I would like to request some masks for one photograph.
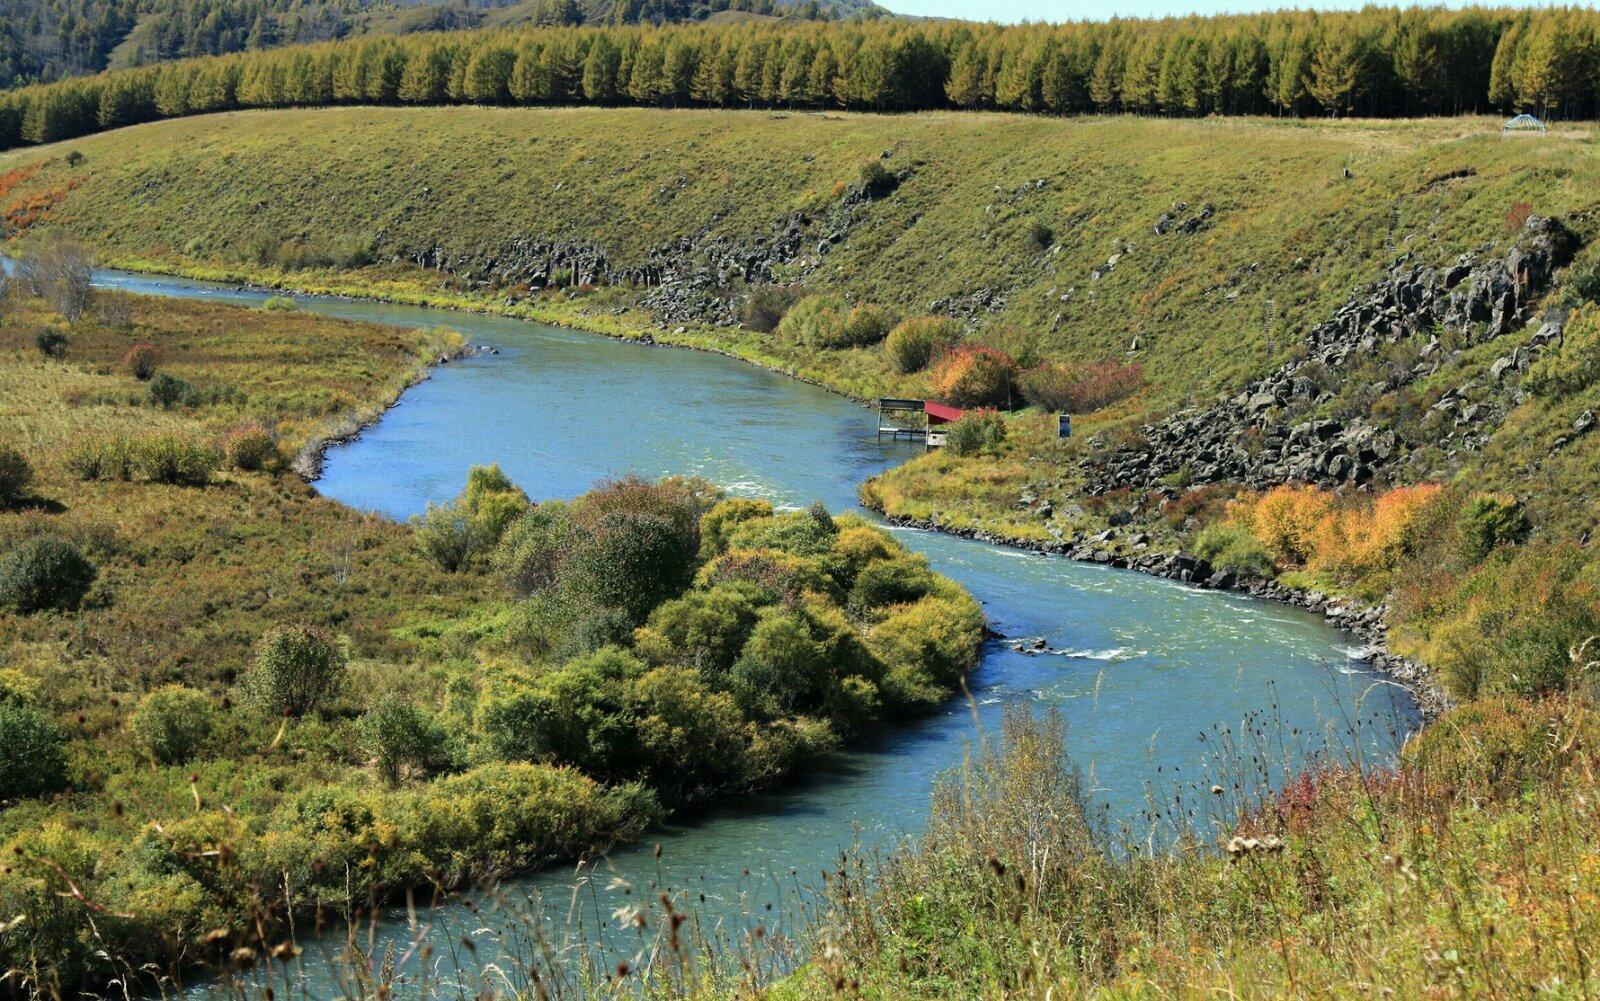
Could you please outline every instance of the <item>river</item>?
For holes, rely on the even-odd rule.
[[[1410,696],[1353,657],[1358,642],[1306,612],[1129,572],[1036,555],[929,532],[896,529],[899,538],[981,599],[993,626],[1008,637],[1043,637],[1059,654],[1029,655],[992,641],[971,680],[972,696],[919,721],[883,729],[868,744],[834,756],[792,785],[683,817],[610,855],[600,876],[579,879],[565,866],[522,879],[508,889],[548,901],[558,943],[571,900],[580,899],[589,942],[617,907],[666,887],[693,904],[704,927],[736,928],[760,921],[779,933],[799,894],[850,845],[885,846],[924,822],[934,777],[956,765],[979,732],[995,733],[1007,703],[1056,708],[1066,717],[1074,754],[1105,813],[1116,821],[1138,819],[1150,796],[1174,781],[1210,784],[1202,769],[1226,732],[1294,760],[1325,745],[1343,757],[1358,743],[1366,754],[1392,755],[1396,738],[1417,720]],[[836,511],[854,509],[859,482],[915,454],[921,445],[878,442],[874,413],[840,396],[719,355],[623,342],[524,321],[362,301],[297,296],[300,308],[332,316],[410,326],[446,325],[500,353],[451,363],[409,391],[377,425],[327,453],[320,491],[352,506],[404,518],[458,493],[471,466],[495,461],[535,499],[576,497],[607,475],[693,473],[737,493],[795,506],[821,500]],[[141,293],[259,304],[266,295],[179,279],[104,272],[99,284]],[[435,944],[450,944],[463,927],[493,929],[498,919],[447,908],[419,917]],[[397,908],[377,932],[402,944],[411,933]],[[331,991],[325,960],[307,952],[307,975]],[[436,975],[452,976],[455,958],[441,946],[432,957]],[[635,940],[612,931],[608,956],[626,955]],[[481,944],[469,966],[511,958]]]

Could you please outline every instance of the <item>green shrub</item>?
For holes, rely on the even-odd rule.
[[[159,372],[147,384],[146,391],[150,403],[163,409],[170,410],[188,401],[195,394],[195,387],[187,381],[165,372]]]
[[[124,356],[123,363],[133,377],[142,382],[148,381],[155,375],[161,359],[160,350],[154,343],[146,341],[133,344]]]
[[[489,746],[501,757],[510,760],[552,761],[573,765],[599,778],[636,776],[641,763],[635,717],[630,706],[628,683],[645,672],[646,666],[631,654],[612,646],[580,657],[530,684],[500,683],[487,690],[478,711],[478,726]]]
[[[20,449],[0,442],[0,506],[9,505],[21,499],[33,478],[33,469]]]
[[[1547,347],[1541,355],[1529,368],[1523,379],[1523,385],[1536,395],[1553,398],[1560,398],[1578,393],[1600,381],[1600,305],[1589,304],[1574,310],[1568,317],[1559,346]]]
[[[526,597],[553,585],[562,556],[568,548],[568,540],[573,529],[570,508],[565,502],[554,501],[543,503],[526,511],[507,528],[495,552],[493,560],[494,567],[503,585],[515,596]]]
[[[1403,582],[1394,595],[1394,608],[1418,643],[1415,655],[1439,673],[1449,691],[1461,699],[1493,695],[1535,696],[1568,690],[1575,680],[1572,651],[1589,637],[1600,634],[1600,586],[1594,566],[1585,566],[1583,550],[1568,545],[1531,543],[1516,547],[1502,547],[1468,563],[1465,569],[1442,576],[1414,572],[1400,575]]]
[[[640,753],[651,785],[667,802],[677,802],[707,795],[747,779],[749,768],[744,718],[731,694],[709,689],[698,671],[663,667],[647,672],[634,681],[630,692]]]
[[[794,342],[816,348],[833,349],[869,346],[883,340],[895,322],[894,316],[883,308],[868,304],[852,307],[842,298],[829,294],[813,294],[802,299],[791,308],[776,329],[779,336]]]
[[[770,333],[776,330],[803,291],[795,287],[777,287],[765,286],[748,293],[742,315],[742,324],[747,329],[763,333]]]
[[[46,328],[39,331],[35,336],[35,346],[46,358],[59,359],[66,357],[70,344],[68,336],[63,332],[54,328]]]
[[[848,605],[853,614],[861,615],[878,608],[912,602],[925,597],[933,586],[934,578],[924,559],[919,556],[908,555],[892,559],[878,560],[867,564],[857,575],[849,596]]]
[[[856,188],[869,198],[878,198],[893,192],[898,187],[899,179],[885,167],[880,158],[868,158],[861,163],[857,173]]]
[[[652,608],[681,591],[693,577],[698,543],[698,530],[694,539],[695,549],[689,549],[679,527],[666,518],[649,512],[611,511],[585,527],[586,532],[563,558],[558,580],[576,598],[588,605],[623,610],[633,622],[642,622]]]
[[[11,550],[0,562],[0,607],[8,607],[24,614],[53,609],[70,610],[78,607],[97,575],[96,567],[71,543],[53,536],[40,536],[24,542]]]
[[[1041,253],[1051,247],[1055,242],[1055,236],[1052,228],[1040,220],[1032,220],[1024,225],[1022,231],[1022,243],[1025,250],[1030,253]]]
[[[482,551],[486,552],[498,544],[508,527],[529,508],[530,503],[525,493],[510,480],[497,465],[471,467],[461,501],[472,520],[478,535],[478,543]]]
[[[834,337],[834,333],[843,323],[849,312],[849,304],[839,296],[831,294],[812,294],[804,297],[792,306],[776,329],[777,335],[791,342],[805,345],[818,346]]]
[[[727,550],[731,534],[744,522],[760,518],[770,517],[773,513],[773,507],[769,501],[743,498],[730,498],[718,503],[705,513],[700,523],[701,539],[700,555],[702,559],[712,559]]]
[[[133,467],[150,482],[173,485],[202,486],[209,482],[211,474],[219,467],[220,457],[213,447],[180,434],[160,433],[136,440],[132,448]]]
[[[695,579],[699,587],[712,587],[726,583],[744,583],[753,587],[763,603],[796,599],[806,591],[828,592],[834,585],[821,560],[779,551],[731,548],[702,568]]]
[[[199,754],[211,737],[215,724],[214,711],[210,698],[203,693],[181,685],[173,684],[154,690],[143,697],[129,719],[129,729],[136,743],[157,764],[168,765],[182,764]]]
[[[901,549],[887,533],[876,527],[862,523],[857,519],[841,519],[842,524],[833,544],[831,554],[835,567],[835,576],[844,587],[852,586],[862,569],[874,561],[893,558]]]
[[[457,572],[493,550],[511,525],[530,507],[526,495],[509,480],[496,464],[485,467],[473,467],[469,472],[467,485],[455,501],[444,505],[429,504],[423,515],[413,517],[411,521],[418,546],[442,568],[450,572]]]
[[[346,670],[346,656],[343,646],[326,631],[316,627],[300,625],[282,625],[268,631],[258,645],[255,659],[244,680],[244,692],[249,703],[268,715],[300,716],[322,707],[340,690]]]
[[[481,549],[479,534],[471,516],[460,504],[453,503],[437,505],[429,502],[423,514],[413,516],[410,521],[417,546],[430,559],[447,572],[455,573],[465,568]]]
[[[724,583],[706,590],[694,590],[680,598],[663,603],[653,610],[646,624],[638,631],[635,642],[637,652],[651,662],[697,668],[710,682],[720,683],[738,656],[756,623],[761,593],[748,583]]]
[[[836,525],[823,509],[820,518],[812,511],[795,511],[742,522],[730,535],[728,541],[728,549],[771,550],[801,556],[822,556],[831,550],[837,530]]]
[[[392,786],[408,778],[424,778],[448,769],[451,763],[449,734],[433,713],[392,696],[379,702],[362,716],[359,722],[359,734],[362,748],[373,757],[380,776]]]
[[[1007,435],[1007,426],[1004,418],[997,412],[991,409],[982,409],[967,413],[947,426],[945,431],[944,446],[951,454],[962,456],[973,456],[988,450],[996,450],[1003,446]]]
[[[292,311],[298,309],[298,305],[292,297],[284,296],[274,296],[266,299],[262,304],[262,309],[268,311]]]
[[[1274,573],[1274,562],[1270,553],[1247,527],[1227,521],[1218,521],[1206,526],[1195,539],[1194,546],[1197,554],[1207,560],[1213,567],[1251,574],[1269,579]]]
[[[922,371],[940,354],[955,345],[960,340],[960,327],[954,320],[933,316],[918,316],[904,319],[890,331],[884,344],[885,352],[893,368],[904,375]]]
[[[115,480],[126,481],[131,479],[135,470],[133,442],[122,436],[114,436],[105,439],[80,441],[72,445],[65,454],[64,464],[69,472],[80,479],[88,481],[101,480]]]
[[[231,431],[225,438],[223,448],[225,459],[231,467],[244,471],[254,471],[273,468],[279,459],[277,436],[269,429],[261,425],[249,425]]]
[[[852,309],[829,342],[817,346],[838,348],[849,347],[868,347],[883,341],[897,321],[894,315],[884,308],[867,303]]]
[[[39,688],[39,682],[18,670],[7,668],[0,668],[0,703],[11,703],[27,705],[33,704]]]
[[[1478,560],[1502,545],[1519,545],[1527,540],[1532,530],[1532,525],[1521,503],[1515,499],[1481,494],[1471,498],[1462,510],[1457,522],[1465,557],[1470,560]]]
[[[621,609],[633,623],[641,622],[653,606],[679,593],[692,580],[700,543],[700,520],[707,506],[707,485],[694,481],[669,479],[653,484],[633,476],[607,483],[581,498],[571,508],[572,526],[564,552],[555,553],[555,582],[580,612],[598,608]]]
[[[1406,744],[1403,755],[1405,763],[1419,770],[1425,778],[1479,796],[1511,797],[1552,779],[1570,765],[1590,760],[1600,738],[1600,721],[1591,708],[1563,697],[1532,701],[1504,697],[1481,699],[1456,707],[1439,718]]]
[[[62,749],[64,738],[60,731],[32,706],[0,699],[0,801],[45,795],[65,788],[68,778],[65,758]]]
[[[752,631],[730,673],[730,690],[742,708],[751,716],[764,719],[789,715],[816,704],[827,679],[828,663],[822,647],[813,636],[809,625],[803,616],[780,609],[773,609],[764,613]]]
[[[970,598],[960,596],[931,596],[898,609],[873,628],[868,638],[868,647],[888,671],[883,693],[890,703],[902,702],[906,708],[925,703],[930,694],[935,700],[957,685],[976,659],[984,622],[982,612]]]

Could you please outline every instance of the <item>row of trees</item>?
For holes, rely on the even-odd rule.
[[[415,4],[403,0],[0,0],[0,88],[47,82],[66,77],[181,58],[274,48],[372,33],[402,35],[420,31],[469,29],[485,26],[550,26],[592,24],[658,24],[700,21],[726,11],[814,20],[878,14],[866,0],[612,0],[606,4],[573,0],[525,0],[506,12],[502,2],[476,3],[459,0]]]
[[[1516,109],[1563,117],[1589,116],[1596,108],[1600,12],[1571,8],[1516,12],[1486,9],[1401,11],[1371,8],[1355,13],[1290,12],[1249,16],[1009,27],[895,21],[596,29],[563,28],[376,38],[172,63],[16,91],[0,98],[0,146],[54,141],[124,124],[235,108],[309,106],[349,103],[621,104],[905,110],[949,107],[1066,113],[1409,115]]]

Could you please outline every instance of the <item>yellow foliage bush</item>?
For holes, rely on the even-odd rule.
[[[1303,566],[1314,555],[1319,532],[1333,504],[1332,495],[1315,487],[1303,485],[1285,484],[1272,489],[1255,501],[1240,501],[1229,506],[1230,516],[1246,525],[1260,542],[1269,550],[1278,564],[1286,566]]]
[[[1406,552],[1409,536],[1419,516],[1438,498],[1443,488],[1434,483],[1392,489],[1371,500],[1343,501],[1330,492],[1308,485],[1282,485],[1258,497],[1244,497],[1228,504],[1228,522],[1243,527],[1268,550],[1278,565],[1330,572],[1348,578],[1395,570]]]

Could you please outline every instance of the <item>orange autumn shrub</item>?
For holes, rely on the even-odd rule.
[[[1016,394],[1016,382],[1020,375],[1020,368],[1012,357],[1004,351],[983,345],[967,344],[950,349],[941,355],[933,371],[930,383],[933,396],[954,405],[964,407],[1010,407]]]
[[[1374,499],[1342,500],[1333,493],[1309,485],[1285,484],[1256,497],[1247,496],[1228,503],[1228,522],[1246,528],[1269,552],[1278,566],[1303,567],[1350,577],[1395,570],[1407,550],[1410,534],[1420,515],[1439,497],[1443,488],[1433,483],[1392,489]]]
[[[1332,495],[1315,487],[1298,484],[1285,484],[1274,488],[1258,498],[1238,500],[1229,506],[1230,517],[1249,529],[1281,566],[1303,566],[1315,554],[1318,539],[1333,502]]]
[[[1309,564],[1312,568],[1350,575],[1393,571],[1406,553],[1409,536],[1418,516],[1441,494],[1443,488],[1436,484],[1421,484],[1387,491],[1369,503],[1331,509],[1316,530]]]

